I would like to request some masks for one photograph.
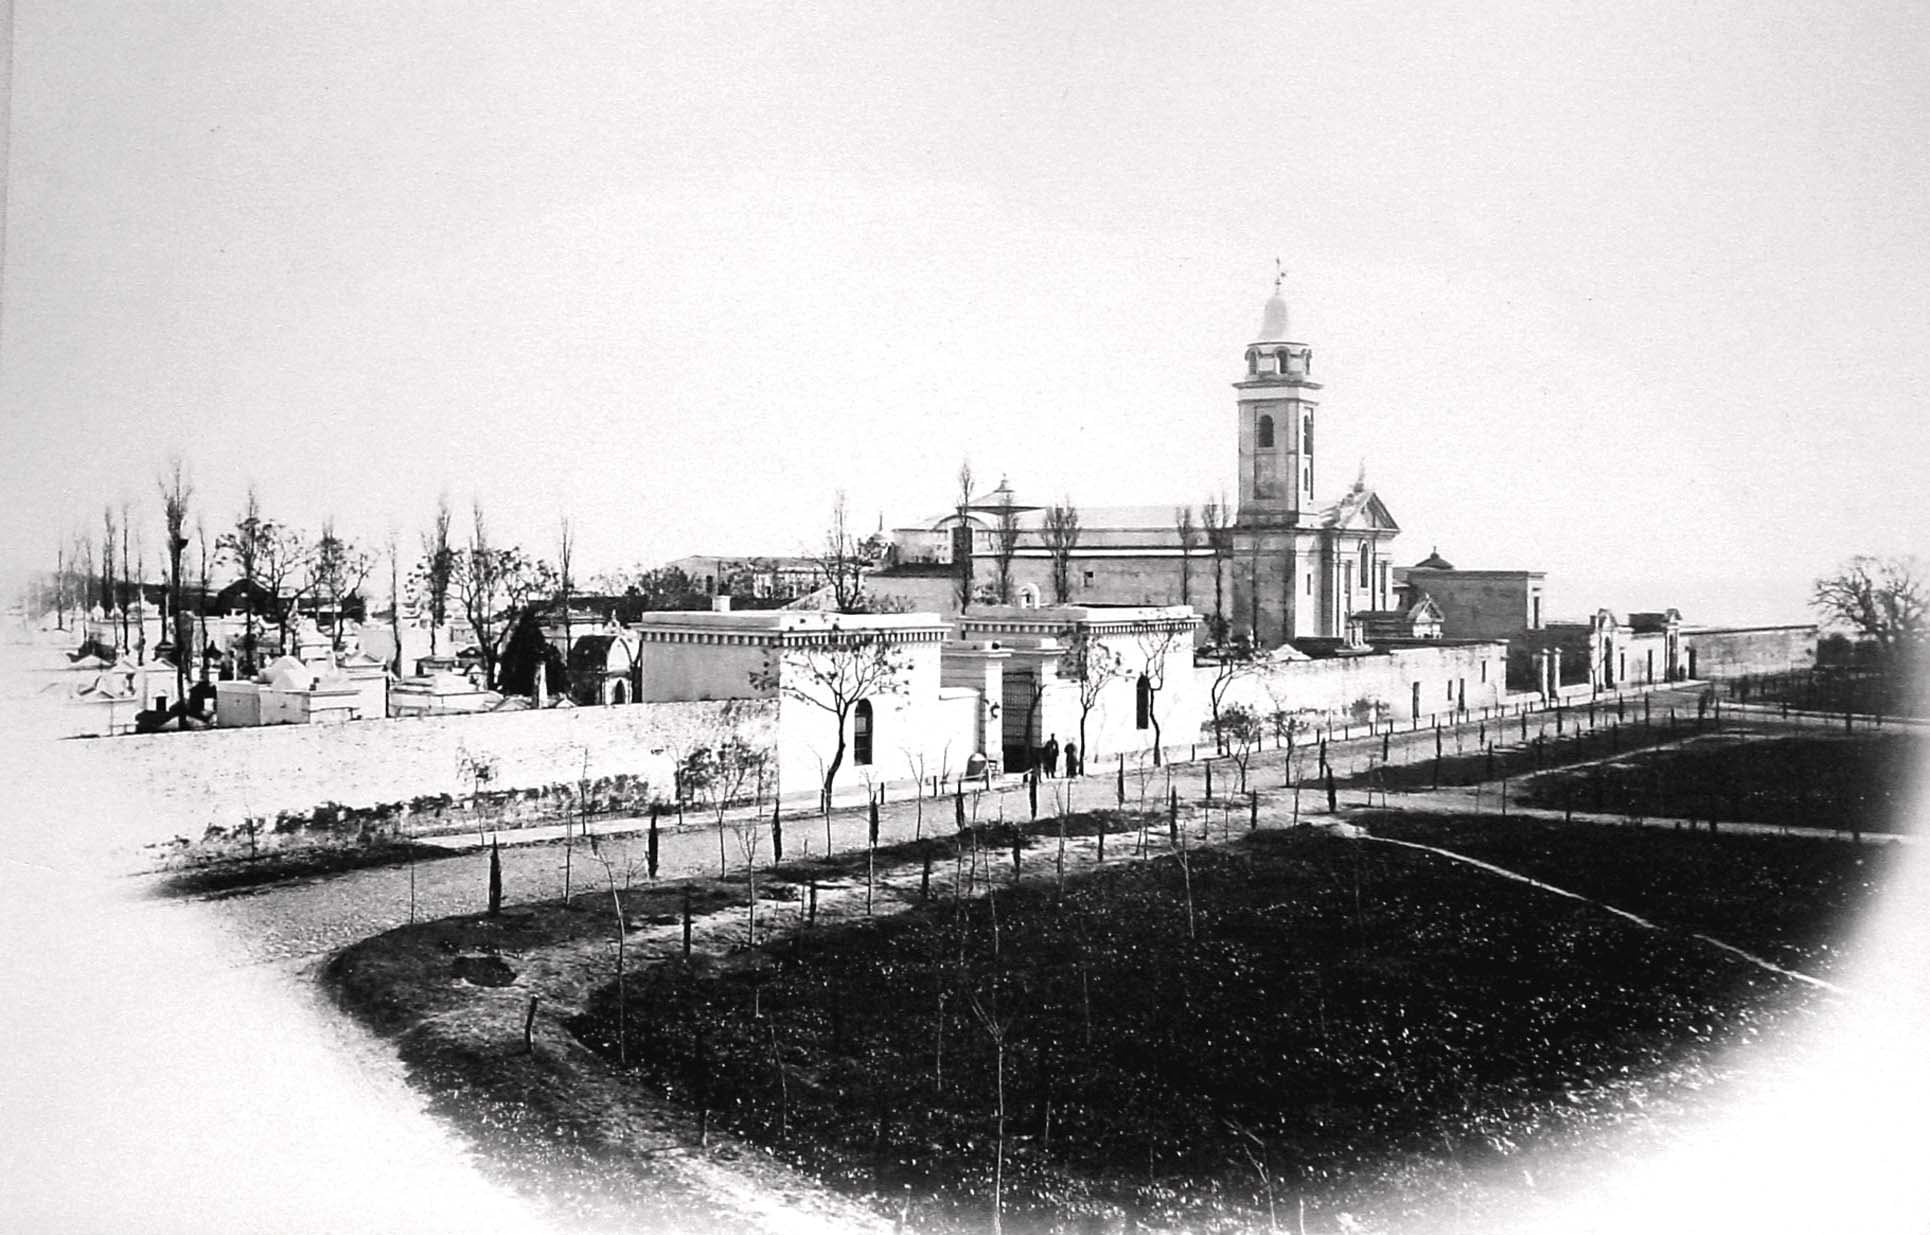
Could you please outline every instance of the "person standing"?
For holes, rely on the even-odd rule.
[[[1051,734],[1042,751],[1042,762],[1045,775],[1049,778],[1056,778],[1060,746],[1055,734]]]
[[[1080,752],[1077,744],[1069,740],[1064,746],[1065,771],[1067,778],[1077,778],[1082,775],[1082,769],[1080,765]]]

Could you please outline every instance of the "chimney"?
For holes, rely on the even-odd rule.
[[[731,596],[726,593],[713,596],[711,607],[712,612],[722,613],[731,611]]]

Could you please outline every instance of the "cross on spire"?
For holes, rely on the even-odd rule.
[[[1285,276],[1284,266],[1280,258],[1276,257],[1275,261],[1276,267],[1276,274],[1274,290],[1277,295],[1280,292]]]

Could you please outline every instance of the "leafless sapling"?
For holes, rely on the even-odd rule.
[[[807,633],[769,653],[762,665],[750,673],[751,684],[759,690],[781,695],[821,711],[835,725],[835,745],[822,779],[821,804],[826,813],[827,854],[830,846],[828,812],[837,777],[847,755],[852,716],[861,702],[896,693],[909,667],[904,651],[885,631],[845,626],[834,617],[824,629]]]
[[[188,691],[190,657],[195,641],[191,620],[185,610],[185,583],[182,573],[183,558],[189,542],[186,532],[186,522],[193,489],[187,477],[182,460],[177,456],[170,460],[169,469],[159,482],[166,530],[169,565],[168,611],[172,627],[172,641],[175,649],[177,697],[185,707]]]
[[[1071,560],[1079,542],[1081,529],[1079,512],[1067,497],[1048,508],[1044,514],[1043,532],[1051,562],[1051,572],[1055,603],[1063,605],[1069,603],[1071,598]]]

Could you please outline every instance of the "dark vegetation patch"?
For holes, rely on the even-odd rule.
[[[170,896],[215,896],[244,892],[297,881],[326,878],[354,870],[444,859],[457,855],[449,849],[397,839],[379,838],[366,843],[347,846],[266,851],[254,858],[243,857],[229,858],[161,876],[155,886],[160,894]]]
[[[456,977],[475,985],[498,987],[506,986],[515,981],[516,973],[499,955],[487,954],[478,956],[458,955],[452,961],[451,968]]]
[[[1823,976],[1843,958],[1857,915],[1878,900],[1893,876],[1901,850],[1896,845],[1859,845],[1827,838],[1697,831],[1662,827],[1631,827],[1490,816],[1373,812],[1355,817],[1374,834],[1447,848],[1609,904],[1682,931],[1705,933],[1784,965]]]
[[[1786,736],[1707,738],[1676,748],[1644,752],[1593,767],[1548,774],[1529,783],[1524,800],[1530,805],[1646,816],[1830,828],[1845,831],[1906,831],[1911,786],[1925,749],[1922,738],[1906,733],[1846,735],[1820,732]]]
[[[1003,1094],[1003,1190],[1008,1230],[1064,1230],[1123,1221],[1196,1230],[1248,1229],[1266,1223],[1269,1199],[1285,1221],[1301,1200],[1328,1230],[1337,1210],[1391,1215],[1434,1202],[1477,1214],[1484,1189],[1519,1186],[1520,1171],[1499,1165],[1530,1138],[1594,1150],[1713,1078],[1712,1050],[1791,996],[1788,983],[1698,943],[1640,930],[1595,909],[1421,853],[1309,833],[1263,832],[1221,849],[1109,867],[1068,882],[1062,902],[1050,884],[1012,888],[844,927],[802,932],[702,974],[665,964],[629,981],[624,1052],[648,1087],[891,1212],[908,1203],[918,1230],[984,1230],[989,1218]],[[571,1028],[608,1059],[618,1059],[616,990],[604,985]]]

